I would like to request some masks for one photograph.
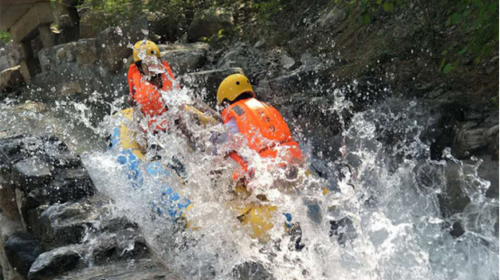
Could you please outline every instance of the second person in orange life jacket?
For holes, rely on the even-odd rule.
[[[261,158],[267,158],[275,161],[277,165],[287,170],[287,176],[295,176],[297,171],[297,166],[303,163],[303,157],[302,152],[298,144],[293,138],[288,126],[279,112],[272,106],[258,100],[247,77],[241,74],[235,74],[227,77],[220,85],[217,92],[217,103],[225,107],[222,113],[222,120],[225,125],[226,132],[213,137],[212,140],[217,146],[224,143],[233,143],[226,156],[230,157],[240,165],[240,168],[233,173],[233,179],[242,182],[248,183],[248,179],[254,176],[253,171],[250,169],[248,160],[242,155],[237,152],[243,141],[249,148],[257,152]]]

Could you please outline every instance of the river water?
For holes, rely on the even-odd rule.
[[[165,164],[174,156],[184,164],[188,179],[184,185],[171,169],[170,175],[156,178],[145,176],[141,186],[136,186],[128,179],[126,168],[117,162],[118,151],[107,150],[106,135],[122,120],[108,116],[97,122],[90,106],[68,100],[45,104],[37,103],[17,104],[10,99],[0,105],[1,134],[8,135],[19,133],[41,134],[50,133],[58,135],[75,151],[81,154],[83,161],[99,191],[115,201],[117,215],[126,215],[139,224],[145,237],[159,258],[173,271],[187,279],[231,279],[238,264],[253,262],[260,268],[254,279],[263,278],[264,269],[278,279],[499,279],[498,198],[492,199],[484,196],[491,183],[478,177],[476,170],[481,163],[478,159],[472,165],[455,160],[446,149],[443,161],[430,160],[429,146],[419,139],[427,123],[421,123],[428,113],[419,102],[397,99],[389,99],[367,111],[356,113],[342,135],[342,143],[331,143],[336,147],[340,145],[342,156],[332,161],[323,160],[318,163],[330,178],[321,178],[316,175],[304,176],[296,191],[283,193],[269,187],[275,183],[267,164],[247,150],[240,151],[255,161],[257,191],[264,193],[282,213],[291,213],[294,222],[301,222],[303,248],[299,250],[289,235],[285,234],[282,225],[286,217],[280,214],[273,218],[276,226],[271,230],[269,241],[261,242],[254,240],[226,206],[231,197],[228,193],[233,184],[230,177],[235,164],[219,156],[214,156],[209,141],[211,131],[221,129],[220,125],[213,128],[204,128],[193,122],[189,123],[201,148],[192,150],[183,136],[178,133],[164,134],[153,139],[165,148],[160,153]],[[152,210],[154,205],[161,205],[164,186],[172,187],[190,198],[194,206],[187,214],[187,219],[197,226],[197,230],[183,230],[167,215],[159,215]],[[457,165],[462,175],[459,180],[460,188],[471,200],[463,212],[444,219],[439,197],[447,187],[446,169],[451,164]],[[183,114],[178,105],[192,100],[189,89],[185,88],[165,96],[170,109],[168,116],[169,120]],[[452,225],[457,222],[463,225],[465,233],[458,238],[451,235]],[[109,113],[118,111],[123,98],[108,104]],[[101,95],[94,93],[95,101],[99,102]],[[391,141],[384,141],[388,134],[393,136]],[[309,141],[300,137],[303,146]],[[326,194],[322,191],[325,187],[331,190]]]

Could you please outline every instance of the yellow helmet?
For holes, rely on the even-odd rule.
[[[142,60],[140,56],[144,56],[145,59],[144,53],[146,56],[153,55],[160,59],[161,57],[160,51],[158,47],[154,42],[147,40],[142,40],[137,42],[134,46],[133,51],[133,56],[134,62],[136,62]]]
[[[233,101],[243,93],[251,93],[254,98],[255,94],[250,83],[248,78],[242,74],[234,74],[225,78],[220,85],[217,92],[217,103],[220,104],[226,99],[230,101]]]

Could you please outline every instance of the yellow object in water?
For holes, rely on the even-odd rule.
[[[145,158],[144,154],[141,152],[141,148],[138,143],[134,140],[136,135],[136,133],[130,130],[123,121],[120,128],[120,140],[119,147],[125,150],[128,149],[136,156],[143,161]],[[133,108],[129,108],[121,111],[122,114],[129,120],[133,121]]]
[[[217,121],[212,117],[207,115],[195,108],[191,106],[186,105],[185,108],[186,111],[194,113],[198,118],[201,124],[202,125],[206,127],[207,126],[212,126],[217,124]]]
[[[274,227],[271,220],[277,212],[277,207],[273,205],[269,205],[265,202],[261,203],[249,203],[244,201],[250,196],[250,192],[243,186],[237,185],[234,191],[236,195],[235,199],[227,203],[227,207],[231,208],[236,217],[244,225],[248,227],[249,231],[249,236],[262,241],[266,241],[268,236],[268,231]],[[140,147],[135,140],[135,133],[126,126],[126,122],[122,122],[120,129],[120,138],[119,147],[124,150],[128,149],[143,162],[146,158],[142,153]],[[193,107],[186,106],[186,110],[190,111],[197,114],[202,125],[214,125],[218,122],[212,116],[207,116],[200,111]],[[133,120],[133,108],[129,108],[121,111],[124,117],[129,120]],[[186,220],[186,227],[192,230],[198,230],[197,226],[193,225],[193,221]],[[192,203],[186,209],[187,212],[192,210]],[[182,216],[185,217],[185,212]]]

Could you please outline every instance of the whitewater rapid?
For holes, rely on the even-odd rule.
[[[414,101],[399,99],[389,99],[367,111],[356,113],[342,135],[341,157],[332,161],[319,161],[331,178],[322,178],[312,175],[303,181],[297,193],[281,194],[267,190],[281,212],[291,213],[293,219],[301,224],[304,249],[296,250],[281,226],[284,217],[276,217],[270,241],[263,244],[251,239],[239,222],[225,206],[232,183],[230,178],[234,163],[213,156],[210,149],[195,151],[189,149],[185,138],[175,133],[163,135],[156,140],[163,146],[162,157],[165,161],[175,156],[184,164],[189,180],[184,186],[175,175],[164,178],[146,178],[142,186],[134,189],[122,165],[117,163],[117,151],[107,151],[106,135],[120,122],[109,116],[97,124],[92,120],[92,108],[77,102],[47,104],[44,110],[26,108],[11,101],[1,105],[2,134],[27,133],[37,134],[53,133],[65,140],[71,148],[79,152],[98,190],[115,201],[117,215],[124,214],[139,224],[148,242],[168,268],[187,279],[230,279],[234,266],[249,260],[258,263],[278,279],[499,279],[498,199],[484,196],[491,183],[478,177],[477,170],[480,160],[471,165],[453,158],[446,149],[443,161],[430,160],[429,146],[420,140],[420,135],[427,125],[411,117],[417,114],[428,114],[424,106]],[[197,223],[198,230],[182,230],[168,217],[155,214],[151,205],[160,200],[162,189],[166,184],[181,191],[191,199],[194,208],[188,213],[188,219]],[[461,173],[460,186],[471,200],[463,212],[443,219],[439,198],[447,186],[446,167],[451,164],[458,165]],[[173,108],[183,102],[190,102],[193,98],[185,87],[169,95],[182,97],[165,101]],[[458,238],[451,235],[452,225],[457,222],[463,225],[465,233]],[[197,136],[200,141],[207,141],[211,130],[196,126]],[[123,98],[109,104],[110,113],[119,111]],[[389,145],[381,140],[389,131],[398,137]],[[323,186],[332,189],[327,195],[322,193]],[[262,170],[261,180],[269,180]],[[178,109],[173,109],[170,114],[178,114]],[[332,107],[331,114],[335,114],[337,109]],[[301,141],[305,147],[308,141]]]

